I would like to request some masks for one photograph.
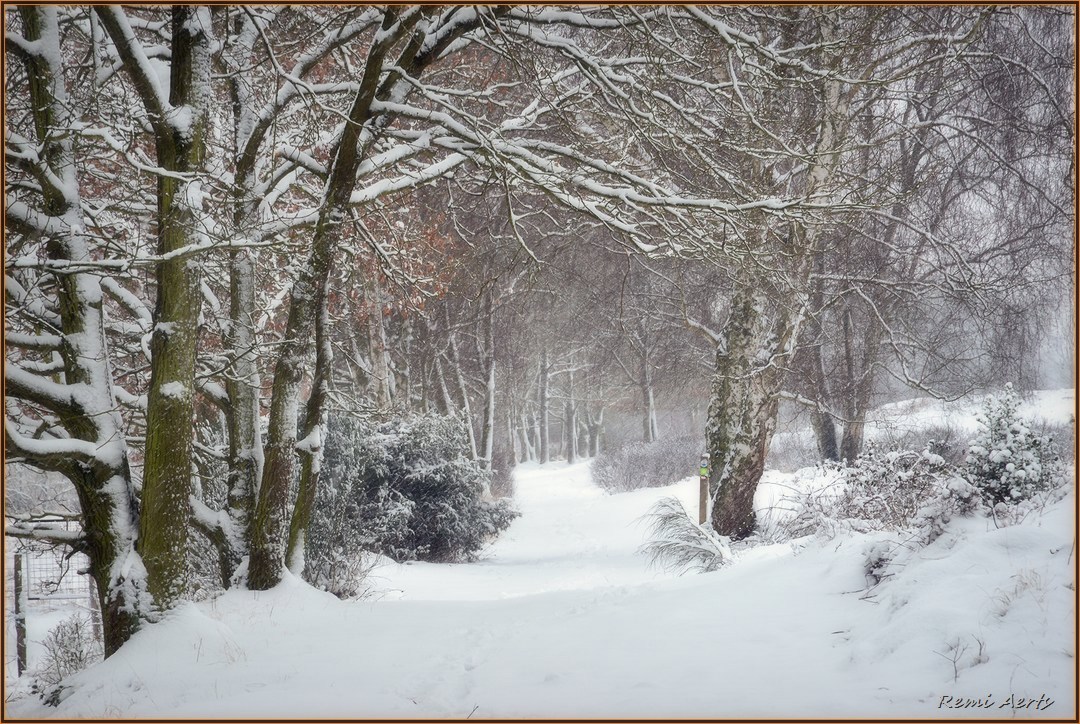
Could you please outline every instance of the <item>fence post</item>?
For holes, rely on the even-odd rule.
[[[699,524],[704,524],[707,518],[709,491],[709,453],[704,453],[701,459],[699,473]]]
[[[23,554],[16,552],[14,560],[14,587],[17,670],[17,674],[21,677],[26,669],[27,662],[26,641],[26,622],[25,622],[27,603],[25,588],[23,564]]]

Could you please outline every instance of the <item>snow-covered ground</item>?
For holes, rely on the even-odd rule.
[[[742,549],[734,563],[714,573],[679,577],[651,569],[637,551],[648,531],[641,517],[660,497],[676,495],[690,511],[696,503],[696,480],[611,496],[593,487],[586,464],[518,467],[515,496],[522,515],[474,564],[386,564],[374,572],[370,597],[346,603],[290,577],[272,592],[230,591],[212,601],[187,605],[140,633],[109,660],[72,678],[61,706],[49,709],[30,697],[7,703],[7,715],[18,717],[583,717],[1010,717],[1075,718],[1075,492],[1013,527],[996,528],[990,519],[955,519],[941,538],[917,552],[890,578],[871,590],[863,571],[864,550],[878,537],[847,534],[827,541],[814,539]],[[759,506],[798,477],[774,475],[758,496]],[[967,698],[980,700],[981,707],[949,708]]]

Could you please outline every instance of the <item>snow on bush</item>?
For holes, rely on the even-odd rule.
[[[307,544],[305,572],[308,580],[340,596],[356,595],[365,566],[361,552],[381,553],[397,561],[418,560],[445,562],[472,559],[485,543],[507,527],[516,514],[506,501],[484,501],[483,492],[489,473],[467,455],[467,435],[460,418],[429,414],[397,418],[378,424],[345,415],[331,416],[323,466],[324,483],[317,497]]]
[[[853,464],[827,463],[824,467],[836,471],[837,483],[830,488],[805,496],[801,503],[801,510],[787,525],[788,535],[793,538],[815,533],[831,537],[842,529],[864,532],[901,529],[930,525],[930,519],[947,517],[952,510],[962,507],[969,512],[973,509],[972,491],[937,454],[925,449],[920,452],[909,450],[883,451],[871,442]]]
[[[1031,421],[1023,418],[1018,414],[1020,399],[1010,383],[1002,395],[989,397],[978,419],[981,427],[969,448],[966,463],[967,477],[991,503],[1017,503],[1030,499],[1037,493],[1060,485],[1064,477],[1064,469],[1054,450],[1052,439],[1033,432]]]
[[[705,442],[697,436],[675,436],[663,438],[651,443],[634,443],[615,450],[600,453],[593,462],[591,469],[592,481],[599,487],[610,493],[624,492],[649,487],[662,487],[697,474],[699,461]]]
[[[101,645],[94,633],[91,620],[88,614],[78,613],[65,619],[49,631],[41,642],[43,652],[40,663],[31,674],[32,678],[31,690],[37,693],[48,703],[55,706],[61,693],[60,685],[65,678],[86,668],[102,659],[103,653]]]

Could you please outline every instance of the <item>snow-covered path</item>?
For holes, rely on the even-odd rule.
[[[867,597],[861,557],[868,540],[859,537],[749,549],[733,565],[712,574],[680,577],[649,570],[637,550],[647,530],[639,519],[656,499],[675,493],[688,507],[696,494],[694,482],[609,496],[590,485],[587,465],[553,465],[518,470],[516,496],[522,515],[476,564],[388,564],[375,572],[376,593],[363,601],[343,602],[291,578],[270,592],[230,591],[213,601],[184,607],[138,635],[107,662],[72,678],[68,698],[55,710],[26,699],[8,707],[9,716],[364,717],[493,717],[1008,716],[1009,710],[940,710],[943,696],[997,697],[1046,695],[1056,702],[1040,715],[1063,717],[1073,710],[1073,650],[1060,634],[1072,631],[1071,496],[1030,526],[988,531],[985,521],[962,521],[872,597]],[[960,674],[945,657],[955,640]],[[986,661],[976,660],[976,641],[984,641]]]
[[[648,527],[642,516],[658,495],[652,489],[610,497],[590,482],[588,462],[572,466],[556,463],[546,466],[523,464],[515,471],[515,505],[522,515],[485,551],[478,562],[467,564],[390,564],[376,570],[371,579],[377,596],[410,600],[472,600],[497,599],[564,590],[582,590],[646,582],[671,576],[648,568],[645,559],[636,552]]]

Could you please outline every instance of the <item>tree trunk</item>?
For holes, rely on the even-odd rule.
[[[224,343],[233,363],[224,385],[229,404],[226,413],[228,484],[228,513],[233,525],[233,537],[222,535],[227,546],[223,556],[226,567],[223,571],[224,585],[228,586],[233,573],[247,551],[255,505],[255,494],[262,472],[263,455],[260,418],[260,398],[261,380],[257,364],[255,327],[256,305],[255,257],[253,250],[241,249],[230,253],[230,296],[229,323]],[[223,55],[226,66],[234,76],[230,84],[233,107],[233,144],[236,158],[241,160],[244,131],[255,123],[251,88],[241,77],[240,71],[250,59],[257,32],[249,14],[236,13],[234,35],[238,44]],[[234,191],[233,230],[238,238],[243,239],[258,219],[258,202],[254,188],[254,167],[238,161]]]
[[[446,415],[454,414],[456,409],[447,385],[444,367],[442,360],[442,355],[436,357],[435,364],[437,381],[439,382],[443,410]]]
[[[792,353],[809,298],[809,283],[822,226],[810,220],[793,226],[781,254],[785,259],[786,273],[765,279],[753,272],[753,263],[741,269],[722,343],[718,348],[706,434],[710,457],[710,490],[713,500],[710,516],[713,527],[721,535],[741,540],[755,531],[753,500],[775,427],[783,370],[782,361]],[[815,146],[816,156],[806,171],[805,195],[810,198],[828,184],[839,158],[837,149],[847,123],[848,99],[841,94],[838,80],[824,80],[819,132]],[[761,247],[765,247],[768,220],[759,212],[749,212],[746,225],[761,234]],[[765,187],[763,168],[756,164],[752,172],[759,187]],[[834,29],[825,25],[822,34],[827,40],[833,37]],[[769,285],[770,278],[780,284]]]
[[[325,293],[331,265],[331,253],[342,217],[340,213],[323,212],[317,225],[311,258],[293,287],[284,337],[275,367],[263,473],[256,506],[249,557],[248,586],[255,590],[266,590],[280,582],[289,531],[288,509],[290,501],[290,490],[296,477],[297,409],[309,339],[325,303]],[[320,411],[310,418],[317,421]]]
[[[839,448],[835,420],[826,410],[816,409],[811,414],[811,424],[817,441],[820,459],[828,461],[836,461],[840,459]]]
[[[577,462],[577,441],[576,410],[572,400],[568,400],[565,404],[564,419],[565,419],[564,430],[564,435],[566,450],[566,459],[569,464],[573,464]]]
[[[368,278],[364,288],[365,304],[367,311],[367,327],[369,346],[369,357],[371,368],[371,380],[374,404],[380,410],[388,410],[392,403],[387,339],[381,294],[376,272]]]
[[[641,388],[643,403],[643,442],[648,443],[656,441],[658,437],[658,430],[653,383],[653,373],[647,338],[643,337],[643,348],[641,378]]]
[[[486,382],[485,387],[485,408],[481,434],[481,443],[480,458],[483,466],[490,470],[492,465],[493,444],[495,432],[496,372],[492,295],[490,289],[485,293],[483,327],[483,351]],[[489,489],[486,493],[490,494]]]
[[[326,437],[326,418],[325,403],[327,397],[333,360],[327,308],[324,303],[318,310],[315,331],[316,358],[313,376],[312,390],[307,402],[302,432],[302,442],[297,446],[300,457],[300,470],[297,497],[290,525],[286,554],[286,561],[290,571],[296,575],[302,575],[304,571],[306,533],[309,527],[320,478],[323,444]],[[321,295],[325,299],[328,289],[328,277]]]
[[[540,450],[540,463],[548,463],[551,459],[550,454],[549,399],[550,377],[550,369],[547,350],[543,349],[539,370],[539,393],[538,397],[539,409],[538,415]]]
[[[58,350],[63,363],[63,384],[55,383],[57,394],[46,399],[37,398],[38,386],[14,363],[5,366],[6,395],[35,402],[54,413],[72,439],[92,443],[95,454],[86,456],[59,452],[35,460],[40,451],[20,447],[22,439],[10,425],[4,425],[8,457],[23,456],[40,468],[61,473],[71,481],[79,497],[86,548],[102,614],[104,655],[111,656],[139,627],[143,618],[148,615],[151,601],[146,597],[146,571],[136,549],[139,511],[131,478],[123,423],[113,393],[112,367],[109,360],[100,276],[92,272],[56,274],[62,340]],[[58,184],[42,183],[43,213],[56,220],[55,231],[45,244],[49,258],[80,263],[92,258],[84,233],[74,150],[69,129],[72,123],[61,61],[59,22],[55,7],[20,6],[25,38],[38,46],[40,52],[25,57],[41,163]]]
[[[524,460],[523,450],[521,445],[521,441],[516,433],[513,422],[514,416],[512,409],[508,408],[506,412],[506,428],[507,438],[509,442],[509,450],[511,454],[511,462],[515,466]]]
[[[520,423],[520,428],[521,442],[524,456],[524,460],[532,462],[537,460],[536,444],[535,442],[537,435],[534,422],[530,420],[530,416],[522,412]]]
[[[813,390],[810,397],[818,404],[811,414],[811,423],[818,445],[819,455],[822,460],[835,461],[840,459],[835,420],[829,411],[830,393],[823,355],[824,336],[819,316],[824,310],[823,276],[825,269],[824,250],[817,250],[815,254],[815,265],[819,276],[814,280],[811,301],[815,314],[810,316],[808,332],[814,341],[807,350],[809,370],[808,381]]]
[[[465,422],[471,459],[477,461],[480,457],[477,442],[473,416],[469,399],[468,389],[462,368],[454,333],[448,331],[449,361],[453,370],[459,393],[461,395],[462,405],[461,409]],[[449,316],[447,316],[447,325],[449,329]]]
[[[588,444],[588,453],[590,457],[594,458],[599,455],[601,433],[603,428],[604,408],[601,408],[595,419],[590,414],[587,420]]]
[[[719,534],[737,539],[745,538],[753,532],[755,524],[754,494],[764,469],[765,458],[775,426],[781,375],[776,364],[762,366],[762,360],[782,351],[791,333],[790,325],[782,313],[776,324],[770,324],[765,312],[768,301],[759,287],[745,286],[737,291],[724,333],[724,344],[718,349],[706,432],[711,461],[710,494],[713,502],[710,519],[714,528]],[[785,335],[776,337],[777,330]]]
[[[568,371],[567,399],[564,410],[564,436],[566,447],[566,458],[569,465],[577,462],[578,455],[577,438],[577,410],[574,401],[574,389],[573,370]]]
[[[158,264],[155,326],[151,340],[152,362],[147,407],[139,549],[148,574],[148,585],[157,607],[167,609],[188,595],[190,573],[187,557],[194,478],[193,446],[194,382],[199,317],[202,300],[199,265],[182,255]],[[211,21],[208,9],[174,5],[172,16],[172,52],[169,102],[173,108],[185,106],[193,109],[189,128],[170,128],[157,134],[158,165],[168,170],[188,174],[199,170],[203,159],[210,70]],[[200,181],[182,181],[174,176],[158,176],[158,253],[164,255],[197,243],[202,207]]]
[[[360,162],[374,141],[378,124],[389,122],[389,117],[372,115],[372,106],[377,94],[384,97],[393,85],[383,85],[384,62],[392,47],[410,34],[424,13],[414,13],[406,19],[399,19],[396,10],[389,9],[383,19],[383,32],[369,49],[367,61],[332,160],[313,237],[311,254],[292,290],[284,338],[275,367],[263,476],[258,493],[249,559],[248,586],[256,591],[271,588],[281,580],[290,526],[288,515],[291,488],[296,474],[296,443],[298,399],[309,341],[325,308],[327,287],[333,256]],[[321,419],[321,410],[314,414],[309,406],[308,419]],[[415,59],[415,53],[408,61],[399,59],[399,63],[409,67]]]
[[[874,377],[873,373],[877,350],[883,335],[883,328],[876,319],[871,319],[868,330],[864,330],[864,346],[861,365],[856,364],[853,343],[851,319],[849,310],[845,310],[843,317],[843,325],[845,340],[845,370],[847,391],[844,409],[845,417],[840,445],[840,457],[850,463],[860,455],[863,447],[866,415],[869,409],[873,390]]]

